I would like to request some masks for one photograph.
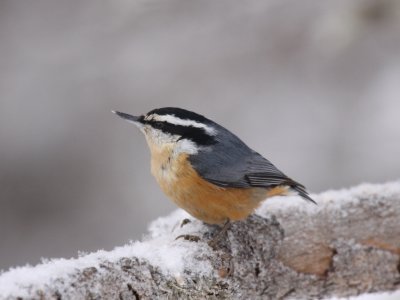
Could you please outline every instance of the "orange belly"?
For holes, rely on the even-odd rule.
[[[171,158],[171,152],[167,151],[166,153],[159,154],[152,153],[152,172],[165,194],[175,203],[180,207],[196,218],[210,224],[221,224],[228,220],[239,220],[244,219],[248,216],[260,205],[261,201],[268,197],[286,193],[288,189],[282,188],[276,188],[272,190],[268,190],[263,188],[223,188],[215,185],[201,178],[192,167],[187,158],[187,154],[181,154],[174,158]]]

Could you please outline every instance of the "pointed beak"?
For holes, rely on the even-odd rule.
[[[133,116],[129,114],[117,111],[111,111],[123,119],[127,120],[127,121],[135,124],[136,126],[141,127],[142,127],[143,124],[142,123],[140,120],[140,116]]]

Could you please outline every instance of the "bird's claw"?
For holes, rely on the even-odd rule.
[[[200,239],[200,237],[198,236],[186,234],[182,234],[184,235],[180,235],[174,240],[179,240],[177,239],[183,238],[185,240],[193,242],[198,242]]]
[[[184,219],[183,219],[180,226],[181,228],[187,224],[192,222],[191,221],[191,220],[187,218],[186,218]]]

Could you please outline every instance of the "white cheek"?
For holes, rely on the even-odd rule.
[[[170,143],[176,140],[177,138],[172,136],[168,134],[166,134],[159,130],[154,129],[150,127],[146,127],[144,130],[145,135],[148,140],[152,143],[161,146]]]
[[[184,139],[177,142],[174,152],[178,153],[182,153],[195,154],[198,152],[198,148],[195,144],[195,143],[189,140]]]

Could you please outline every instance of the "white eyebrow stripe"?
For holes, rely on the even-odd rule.
[[[186,126],[190,126],[198,128],[203,128],[208,134],[213,136],[217,133],[215,129],[211,127],[201,123],[192,120],[182,119],[177,117],[173,115],[162,115],[152,114],[152,115],[148,117],[154,120],[162,122],[167,122],[176,125]]]

